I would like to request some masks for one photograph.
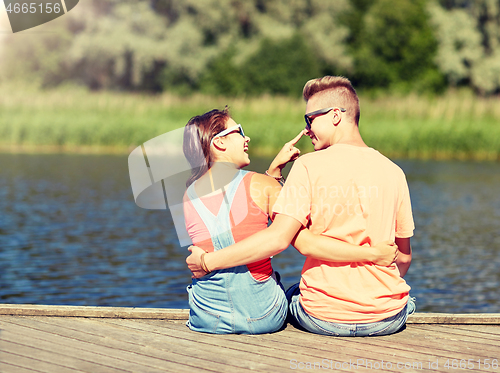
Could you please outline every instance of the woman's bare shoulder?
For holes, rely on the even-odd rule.
[[[255,188],[260,189],[264,191],[272,191],[269,189],[273,189],[276,188],[281,189],[281,186],[277,180],[272,177],[259,173],[255,173],[252,175],[251,184],[252,188]]]

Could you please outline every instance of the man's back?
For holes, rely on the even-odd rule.
[[[343,144],[336,144],[324,150],[302,156],[294,165],[280,197],[275,206],[275,211],[293,217],[309,227],[313,233],[327,235],[356,245],[373,244],[398,237],[411,237],[414,229],[407,183],[403,172],[398,166],[373,149]],[[307,258],[302,272],[300,301],[307,313],[319,319],[341,323],[365,323],[378,321],[398,313],[407,302],[409,287],[401,277],[395,264],[389,267],[382,267],[364,263],[335,263]]]

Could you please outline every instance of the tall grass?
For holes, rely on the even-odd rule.
[[[221,108],[228,105],[235,120],[243,125],[247,134],[251,137],[250,149],[252,154],[269,155],[276,151],[303,128],[304,103],[297,99],[267,96],[256,98],[226,98],[197,95],[182,97],[166,94],[151,96],[139,94],[108,92],[92,93],[80,88],[68,87],[42,91],[34,88],[4,85],[0,86],[0,148],[4,150],[125,152],[158,135],[183,126],[193,116],[215,108]],[[443,96],[431,97],[411,95],[403,97],[387,96],[375,98],[361,95],[361,114],[360,129],[366,143],[387,155],[395,157],[500,159],[500,107],[498,98],[481,98],[465,91],[450,91]],[[297,145],[305,151],[312,150],[309,139],[303,139]]]
[[[425,97],[413,95],[399,98],[386,97],[372,100],[362,100],[362,114],[364,118],[361,122],[360,130],[370,145],[393,156],[428,158],[445,158],[500,159],[500,107],[498,98],[484,98],[478,97],[467,91],[449,92],[443,96],[437,97]]]

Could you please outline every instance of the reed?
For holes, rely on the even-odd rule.
[[[498,98],[481,98],[467,91],[451,91],[440,97],[427,97],[412,95],[400,98],[386,97],[362,101],[362,114],[365,118],[361,122],[360,130],[370,145],[392,156],[412,158],[449,158],[489,160],[500,160],[500,107],[498,103]]]
[[[304,102],[300,100],[286,97],[230,98],[204,96],[199,94],[183,97],[170,94],[155,95],[109,92],[91,92],[74,86],[42,91],[31,87],[3,84],[0,88],[0,148],[17,151],[26,150],[124,152],[158,135],[183,126],[193,116],[215,108],[221,108],[228,105],[235,120],[243,125],[247,134],[251,137],[250,148],[252,154],[267,155],[275,153],[284,143],[295,136],[303,127]],[[480,98],[467,91],[450,91],[441,96],[431,97],[414,95],[373,97],[361,95],[361,113],[360,130],[367,144],[392,157],[423,158],[500,159],[500,106],[497,98]],[[309,139],[302,139],[298,145],[304,151],[312,151]]]

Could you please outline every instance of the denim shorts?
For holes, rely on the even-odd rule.
[[[215,334],[260,334],[278,331],[286,321],[288,306],[283,287],[281,283],[279,274],[275,272],[267,279],[263,281],[258,281],[254,279],[245,266],[240,266],[212,272],[206,280],[193,280],[194,284],[187,287],[189,298],[190,312],[189,319],[186,324],[191,330]],[[229,287],[223,286],[230,283]]]
[[[286,293],[287,299],[289,303],[289,322],[296,327],[313,333],[332,336],[346,337],[363,336],[381,336],[396,333],[404,328],[408,315],[414,313],[416,308],[415,304],[416,298],[409,297],[408,301],[404,308],[397,314],[380,321],[371,323],[350,324],[336,323],[321,320],[307,314],[300,304],[299,299],[300,293],[299,282],[288,289]]]

